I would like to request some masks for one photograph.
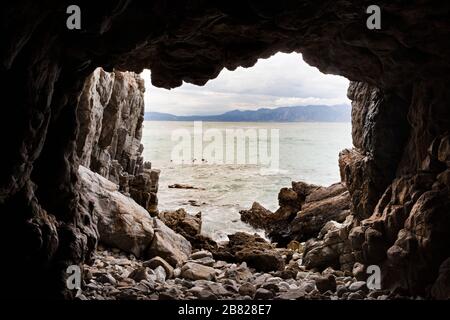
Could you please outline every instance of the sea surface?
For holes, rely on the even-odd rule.
[[[278,207],[277,194],[282,187],[290,187],[292,181],[303,181],[324,186],[340,181],[338,162],[338,154],[341,150],[352,146],[350,123],[320,123],[298,122],[294,123],[256,122],[208,122],[196,123],[196,130],[194,135],[194,122],[168,121],[145,121],[143,133],[144,159],[152,163],[152,168],[161,170],[158,195],[159,201],[159,210],[170,210],[183,208],[190,213],[202,212],[203,223],[202,232],[218,241],[227,240],[226,235],[237,231],[260,232],[240,221],[239,210],[250,208],[253,202],[257,201],[268,209],[275,211]],[[220,163],[221,158],[224,162],[234,154],[238,154],[238,141],[226,140],[227,133],[239,133],[239,129],[257,139],[257,144],[251,144],[249,139],[243,144],[246,157],[234,158],[228,164]],[[208,144],[213,144],[211,136],[214,136],[215,146],[223,146],[223,157],[220,152],[206,152]],[[190,185],[199,189],[176,189],[167,187],[176,183]],[[268,161],[260,161],[260,154],[266,155],[273,161],[271,166]],[[257,149],[261,146],[267,146],[268,153],[264,149]],[[278,154],[278,166],[276,159],[275,154]],[[210,140],[200,142],[202,138]],[[257,161],[255,165],[255,152]]]

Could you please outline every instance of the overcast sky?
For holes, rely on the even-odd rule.
[[[146,111],[163,112],[178,115],[205,115],[219,114],[236,109],[249,109],[254,110],[262,107],[273,108],[282,106],[315,105],[324,104],[329,105],[351,103],[346,96],[349,81],[343,77],[323,74],[315,68],[310,66],[303,61],[301,54],[293,53],[289,54],[279,53],[268,59],[260,59],[255,66],[248,68],[239,68],[234,71],[223,70],[217,78],[210,81],[203,87],[185,83],[180,87],[170,90],[153,87],[150,80],[150,71],[146,70],[140,75],[145,79],[146,87],[145,99]]]

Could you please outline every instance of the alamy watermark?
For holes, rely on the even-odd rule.
[[[377,265],[369,265],[366,270],[366,273],[370,276],[368,277],[366,282],[368,289],[373,290],[380,290],[381,288],[381,270],[379,266]]]
[[[177,144],[172,148],[171,157],[171,161],[176,164],[195,164],[236,165],[258,165],[262,171],[278,172],[279,168],[280,157],[279,140],[280,136],[279,129],[256,128],[238,129],[225,128],[227,129],[209,128],[204,130],[202,121],[194,121],[192,131],[185,128],[176,129],[172,132],[171,139]]]
[[[371,5],[367,7],[366,12],[366,13],[371,15],[366,19],[366,25],[369,30],[377,30],[381,29],[381,10],[379,6],[377,5]]]

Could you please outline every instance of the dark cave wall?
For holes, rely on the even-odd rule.
[[[365,205],[355,205],[362,222],[353,233],[354,247],[363,261],[399,265],[406,271],[392,277],[413,292],[422,292],[436,277],[437,267],[449,253],[448,190],[448,163],[449,94],[447,89],[450,58],[450,5],[443,1],[377,1],[382,9],[382,30],[367,31],[365,10],[371,1],[205,1],[170,2],[166,1],[74,1],[42,1],[17,1],[4,4],[0,34],[3,40],[1,72],[9,102],[3,109],[0,126],[4,164],[0,176],[0,209],[7,232],[3,233],[2,248],[17,265],[6,286],[31,296],[60,296],[63,291],[66,266],[88,260],[96,242],[95,224],[90,216],[81,214],[77,170],[76,142],[78,126],[76,108],[85,78],[99,65],[110,71],[114,68],[139,72],[144,68],[151,68],[153,85],[168,88],[179,86],[184,81],[200,85],[217,76],[224,67],[232,70],[239,66],[250,67],[260,58],[266,58],[277,52],[301,51],[306,61],[324,72],[339,74],[363,83],[352,95],[377,94],[375,101],[368,99],[361,116],[363,137],[356,133],[355,146],[360,154],[352,161],[371,200]],[[82,30],[69,31],[66,27],[66,7],[77,3],[82,9]],[[430,269],[429,277],[418,279],[418,274]],[[29,290],[18,289],[23,283]],[[351,196],[359,197],[355,190]]]

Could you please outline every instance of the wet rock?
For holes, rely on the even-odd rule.
[[[176,183],[168,186],[169,188],[180,189],[189,189],[204,190],[204,188],[195,187],[191,185],[186,184],[182,184]]]

